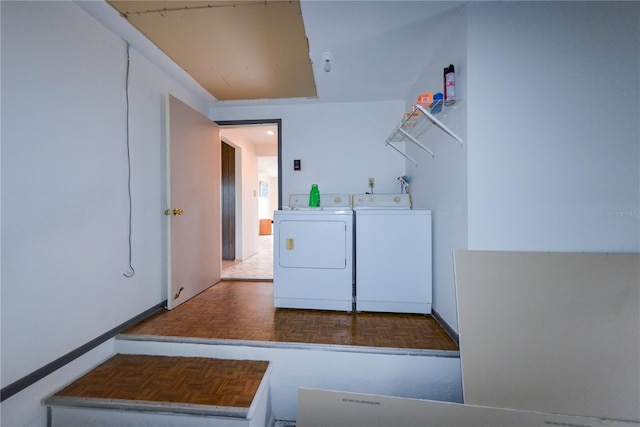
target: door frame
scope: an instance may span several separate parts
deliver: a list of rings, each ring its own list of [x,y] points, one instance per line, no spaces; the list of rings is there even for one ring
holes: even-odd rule
[[[253,119],[249,120],[215,120],[213,121],[222,128],[226,126],[258,125],[277,125],[277,153],[278,159],[277,163],[278,173],[278,210],[282,210],[282,135],[282,119]]]

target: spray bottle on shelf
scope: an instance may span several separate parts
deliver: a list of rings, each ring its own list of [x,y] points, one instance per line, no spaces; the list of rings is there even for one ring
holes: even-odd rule
[[[310,192],[309,201],[309,206],[312,207],[319,207],[320,205],[320,195],[319,191],[318,186],[317,184],[312,184]]]
[[[456,98],[455,93],[455,72],[454,65],[450,64],[448,67],[444,68],[444,96],[445,104],[448,105],[455,103]]]

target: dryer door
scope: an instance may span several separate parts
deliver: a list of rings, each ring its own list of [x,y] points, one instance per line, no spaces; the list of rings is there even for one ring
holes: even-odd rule
[[[279,267],[290,268],[345,269],[347,262],[346,254],[347,240],[347,224],[342,220],[284,220],[279,223],[278,249],[279,253]]]

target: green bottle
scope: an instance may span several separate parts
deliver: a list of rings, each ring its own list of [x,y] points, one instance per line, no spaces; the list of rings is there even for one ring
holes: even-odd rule
[[[317,184],[312,184],[310,192],[309,201],[309,206],[312,207],[319,207],[320,205],[320,195],[319,191],[318,186]]]

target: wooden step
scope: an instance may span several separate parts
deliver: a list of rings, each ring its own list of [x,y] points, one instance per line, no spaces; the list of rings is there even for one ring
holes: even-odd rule
[[[48,407],[51,427],[73,425],[96,426],[137,426],[141,425],[166,426],[264,426],[272,423],[269,393],[269,361],[231,360],[197,357],[182,357],[117,354],[110,359],[46,399],[44,403]]]

